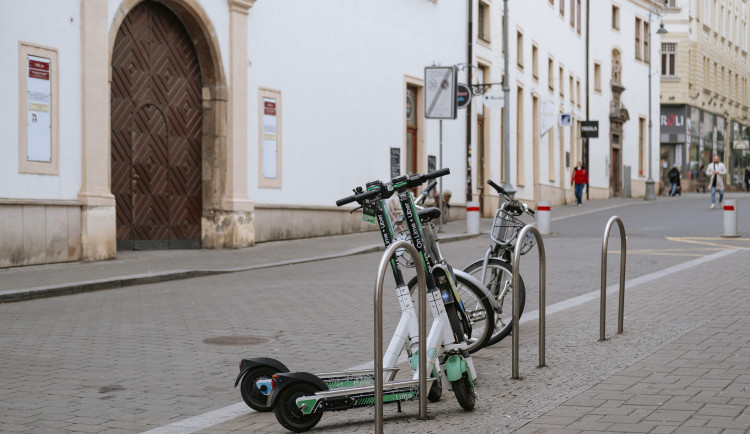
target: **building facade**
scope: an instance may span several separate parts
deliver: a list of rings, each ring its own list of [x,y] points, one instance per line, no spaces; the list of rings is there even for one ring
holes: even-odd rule
[[[697,186],[697,175],[701,167],[711,162],[714,155],[718,155],[727,167],[726,185],[742,188],[745,168],[750,167],[750,152],[747,145],[750,132],[748,81],[750,74],[748,63],[748,3],[744,0],[670,0],[663,20],[670,32],[662,39],[661,54],[661,69],[660,164],[662,181],[666,176],[666,172],[676,163],[683,174],[683,186],[694,191]]]

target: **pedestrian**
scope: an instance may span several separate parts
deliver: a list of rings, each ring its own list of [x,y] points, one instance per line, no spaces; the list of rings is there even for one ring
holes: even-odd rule
[[[705,165],[701,164],[697,174],[697,183],[698,181],[697,190],[699,193],[702,188],[704,194],[706,191],[707,181],[708,179],[705,170]]]
[[[582,206],[582,197],[584,186],[588,185],[588,178],[586,170],[582,167],[582,163],[578,160],[577,165],[574,169],[571,180],[571,185],[575,185],[575,194],[577,201],[578,206]]]
[[[681,196],[681,191],[678,191],[678,186],[680,182],[680,176],[679,165],[675,164],[668,174],[669,179],[671,184],[671,190],[668,196],[674,196],[679,192]]]
[[[750,192],[750,167],[747,167],[745,171],[744,180],[746,187],[747,191]]]
[[[712,202],[709,208],[715,208],[716,206],[715,196],[717,189],[720,194],[719,200],[719,204],[723,203],[724,189],[724,184],[723,177],[726,173],[725,165],[719,161],[719,156],[714,154],[713,163],[709,164],[706,170],[706,174],[709,178],[709,185],[711,189],[711,198]]]

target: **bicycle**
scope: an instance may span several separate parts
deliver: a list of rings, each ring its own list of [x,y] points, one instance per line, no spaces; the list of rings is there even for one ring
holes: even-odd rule
[[[522,228],[535,220],[535,213],[524,204],[510,196],[502,187],[488,179],[488,184],[493,187],[504,200],[495,214],[490,232],[491,244],[483,259],[478,260],[465,267],[464,271],[480,281],[494,312],[495,325],[486,345],[493,345],[508,336],[512,329],[512,299],[508,298],[508,302],[506,307],[506,297],[514,291],[519,298],[520,311],[519,316],[523,312],[526,294],[523,279],[519,275],[519,281],[517,287],[512,283],[513,269],[511,262],[515,247],[519,241],[517,237]],[[526,254],[536,244],[532,234],[527,234],[524,239],[521,254]],[[530,221],[524,222],[523,217]]]

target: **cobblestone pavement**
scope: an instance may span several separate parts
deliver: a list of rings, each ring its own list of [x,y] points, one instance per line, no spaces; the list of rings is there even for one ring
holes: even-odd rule
[[[750,282],[750,219],[740,219],[740,239],[722,239],[722,212],[708,209],[708,196],[687,195],[648,203],[637,200],[617,200],[553,209],[552,235],[543,237],[547,255],[547,306],[597,291],[600,285],[601,237],[608,218],[617,214],[625,223],[628,247],[626,281],[652,276],[649,281],[627,288],[625,334],[615,336],[616,297],[609,297],[607,342],[598,342],[598,302],[590,301],[547,316],[547,368],[537,368],[537,321],[524,321],[521,328],[521,380],[510,380],[510,343],[505,341],[474,356],[479,375],[477,408],[464,414],[446,386],[442,400],[429,406],[429,421],[416,421],[416,403],[406,403],[400,415],[393,406],[385,406],[387,432],[459,431],[476,432],[560,432],[564,431],[679,432],[745,431],[750,425],[748,327],[746,315]],[[378,252],[312,262],[0,305],[0,394],[0,432],[138,432],[165,427],[160,432],[282,432],[273,415],[239,407],[239,391],[232,388],[239,359],[249,356],[273,356],[287,363],[293,370],[319,371],[351,367],[372,360],[372,287]],[[123,273],[203,266],[236,266],[331,254],[378,242],[376,232],[328,239],[268,244],[240,251],[222,252],[208,251],[125,255]],[[0,282],[13,281],[13,288],[27,288],[56,282],[107,277],[107,264],[64,264],[0,271]],[[323,432],[372,431],[372,412],[365,409],[324,415],[317,429]],[[483,236],[443,244],[446,255],[458,268],[482,256],[489,241]],[[527,286],[527,316],[535,309],[538,266],[533,252],[523,258],[521,268]],[[208,338],[267,337],[271,341],[261,346],[208,345]],[[615,229],[609,244],[608,285],[617,285],[619,239]],[[231,406],[237,418],[212,418],[189,429],[184,422],[212,411],[222,412]],[[397,316],[395,302],[386,297],[386,323],[396,324]],[[741,211],[750,207],[750,196],[735,193]],[[682,263],[682,271],[669,272]]]

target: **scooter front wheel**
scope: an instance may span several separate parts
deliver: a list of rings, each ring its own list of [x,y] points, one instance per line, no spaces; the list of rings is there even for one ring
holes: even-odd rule
[[[315,386],[309,383],[296,383],[288,386],[280,391],[279,395],[276,399],[274,409],[274,413],[279,423],[285,428],[293,432],[302,432],[310,430],[318,423],[322,416],[323,411],[314,412],[310,414],[304,414],[300,408],[296,405],[296,399],[303,396],[310,396],[315,394],[318,390]]]
[[[267,403],[271,390],[261,390],[257,384],[257,380],[266,380],[271,379],[272,375],[278,371],[270,366],[258,366],[251,369],[243,376],[241,384],[241,395],[245,403],[251,408],[259,412],[267,412],[273,409]]]
[[[464,373],[462,377],[455,381],[451,382],[451,385],[458,402],[465,411],[472,411],[474,408],[476,398],[473,389],[473,387],[469,381],[468,377],[468,373]]]

